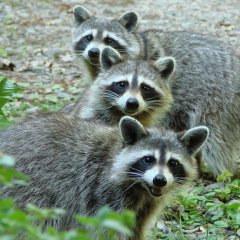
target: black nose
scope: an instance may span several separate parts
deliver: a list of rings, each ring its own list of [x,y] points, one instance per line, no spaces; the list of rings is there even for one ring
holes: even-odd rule
[[[126,106],[128,110],[135,110],[139,107],[139,103],[137,99],[135,98],[129,98],[126,103]]]
[[[166,177],[160,174],[159,174],[155,176],[153,180],[153,184],[159,187],[161,187],[166,186],[167,182],[167,179],[165,178]]]
[[[98,58],[100,53],[100,52],[98,48],[93,48],[89,50],[88,53],[89,57],[92,58]]]

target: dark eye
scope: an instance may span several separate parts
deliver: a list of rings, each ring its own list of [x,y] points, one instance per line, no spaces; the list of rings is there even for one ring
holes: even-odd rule
[[[117,85],[119,88],[123,88],[122,89],[127,87],[128,86],[128,82],[124,81],[120,82],[118,82]]]
[[[149,86],[145,84],[141,84],[141,89],[145,92],[149,92],[152,88]]]
[[[104,40],[106,44],[112,44],[116,41],[115,40],[109,37],[106,37]]]
[[[178,160],[174,159],[170,159],[168,162],[168,165],[172,168],[176,168],[180,166],[180,164]]]
[[[142,161],[146,164],[153,164],[155,160],[155,158],[151,156],[146,156],[142,158]]]
[[[91,41],[93,38],[92,34],[89,34],[85,36],[85,39],[89,41]]]

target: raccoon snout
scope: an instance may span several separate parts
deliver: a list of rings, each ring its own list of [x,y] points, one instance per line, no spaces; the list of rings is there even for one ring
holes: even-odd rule
[[[156,175],[153,179],[153,184],[158,187],[162,187],[166,186],[167,182],[167,181],[166,177],[160,174]]]
[[[99,58],[100,52],[98,48],[91,48],[88,52],[88,56],[91,58]]]
[[[129,98],[126,103],[126,106],[127,110],[133,111],[137,109],[138,109],[139,105],[139,103],[137,99],[135,98]]]

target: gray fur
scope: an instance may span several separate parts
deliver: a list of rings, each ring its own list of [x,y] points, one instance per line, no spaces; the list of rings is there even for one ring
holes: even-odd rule
[[[142,32],[136,32],[136,28],[138,20],[138,15],[132,11],[124,14],[118,19],[112,19],[93,17],[93,16],[79,26],[73,29],[73,47],[77,55],[81,55],[81,59],[87,60],[86,55],[82,56],[82,51],[78,51],[79,37],[84,31],[94,29],[100,32],[115,33],[116,39],[120,39],[125,49],[118,52],[124,57],[122,58],[135,59],[150,59],[154,60],[164,56],[173,56],[180,65],[184,63],[184,58],[187,56],[191,56],[188,61],[192,59],[194,64],[195,59],[200,62],[205,61],[207,65],[216,64],[218,68],[224,66],[228,69],[229,65],[228,64],[236,59],[232,50],[216,40],[208,36],[190,32],[179,31],[165,32],[155,29]],[[93,42],[95,47],[99,47],[101,51],[106,46],[112,46],[105,43],[101,34],[93,40]],[[129,21],[131,18],[134,19],[132,32],[128,30],[123,20],[128,21],[127,23],[131,25]],[[91,66],[91,70],[93,75],[94,80],[97,75],[100,68]],[[206,69],[202,65],[201,70],[203,71]],[[211,69],[214,74],[215,69]]]
[[[141,54],[140,46],[143,47],[142,41],[134,33],[137,27],[138,17],[136,13],[132,12],[129,12],[124,14],[118,18],[114,19],[98,18],[92,16],[81,24],[75,22],[75,26],[73,30],[72,36],[73,42],[73,49],[77,57],[76,60],[79,64],[81,68],[88,78],[92,80],[96,78],[100,70],[98,64],[91,62],[91,58],[89,58],[88,54],[89,48],[81,48],[80,45],[81,45],[80,40],[82,36],[86,31],[97,30],[97,34],[96,34],[91,42],[91,46],[100,50],[100,52],[107,46],[111,46],[111,44],[104,42],[109,33],[114,35],[113,39],[117,40],[120,39],[122,48],[118,50],[123,58],[128,58],[131,56],[132,59],[140,59],[144,57]],[[87,67],[88,71],[84,71]]]
[[[101,66],[102,70],[106,70],[105,71],[109,69],[114,65],[118,63],[122,62],[122,58],[120,54],[116,51],[113,49],[109,47],[107,47],[103,49],[101,54],[100,61]]]
[[[178,193],[196,178],[196,162],[193,154],[189,154],[189,146],[185,145],[184,136],[169,131],[154,129],[144,129],[142,125],[134,119],[129,117],[123,118],[120,124],[120,130],[115,127],[109,127],[91,122],[87,122],[75,117],[61,113],[41,113],[30,117],[0,133],[0,147],[5,153],[13,156],[16,160],[15,168],[29,177],[31,181],[29,185],[1,189],[2,194],[6,197],[13,197],[20,208],[25,208],[26,203],[32,203],[39,207],[54,207],[66,209],[66,214],[55,220],[48,220],[45,225],[50,225],[59,230],[66,230],[77,226],[73,216],[78,213],[92,216],[103,206],[107,204],[117,213],[127,209],[135,211],[137,218],[137,226],[133,229],[134,235],[130,240],[142,240],[146,226],[150,219],[163,211],[164,206],[169,205],[174,194]],[[185,178],[181,179],[173,177],[173,181],[161,197],[154,197],[139,184],[129,186],[134,182],[134,178],[129,178],[126,172],[130,159],[134,160],[135,155],[144,150],[153,152],[164,148],[164,152],[169,152],[178,156],[184,170]],[[123,144],[126,140],[127,131],[134,131],[138,137],[131,143],[127,141],[127,145]],[[202,132],[205,136],[202,143],[207,139],[206,128],[202,127]],[[160,171],[169,166],[161,165]]]
[[[138,21],[138,17],[137,13],[133,12],[128,12],[119,17],[119,19],[118,19],[121,24],[130,32],[135,32],[137,28]]]
[[[216,176],[225,170],[235,173],[238,171],[240,146],[240,117],[239,108],[240,102],[239,98],[240,84],[240,59],[234,53],[232,49],[226,47],[209,37],[194,33],[180,31],[170,32],[163,32],[156,30],[150,30],[140,33],[129,33],[123,37],[129,40],[129,49],[132,45],[135,50],[135,54],[127,52],[128,59],[146,59],[155,60],[163,56],[172,56],[175,58],[177,65],[174,78],[171,85],[171,91],[167,88],[167,93],[171,92],[174,102],[170,112],[168,107],[161,110],[161,119],[166,109],[168,113],[167,117],[162,121],[161,125],[178,131],[200,124],[206,125],[210,128],[211,132],[208,142],[202,150],[202,155],[212,171]],[[152,121],[142,121],[144,122],[156,124],[156,118]],[[90,20],[97,23],[97,18]],[[105,30],[113,31],[109,27]],[[106,20],[110,24],[112,20]],[[118,37],[121,37],[121,33],[119,33]],[[115,67],[114,71],[119,71]],[[150,116],[146,115],[147,119]]]
[[[199,54],[199,58],[196,58],[192,55],[187,55],[181,59],[183,63],[177,64],[175,75],[176,80],[172,83],[172,94],[174,99],[174,103],[161,125],[168,128],[179,131],[197,125],[206,125],[211,131],[207,144],[202,149],[202,157],[207,163],[214,174],[217,175],[226,170],[237,174],[239,164],[240,142],[240,114],[239,110],[240,102],[240,63],[239,59],[231,57],[229,54],[227,59],[221,59],[213,52],[209,51],[208,53],[203,53]],[[215,58],[215,62],[209,60]]]
[[[162,81],[158,73],[146,62],[128,62],[115,65],[107,71],[101,73],[95,82],[94,82],[83,100],[77,103],[72,113],[79,114],[84,118],[96,118],[110,124],[116,123],[124,113],[115,112],[114,108],[104,102],[102,93],[106,85],[111,83],[116,75],[125,75],[130,73],[134,74],[135,69],[139,69],[138,74],[142,75],[156,86],[160,86],[161,90],[168,96],[161,106],[156,106],[152,114],[148,115],[143,111],[136,117],[144,124],[149,126],[157,124],[178,131],[184,130],[197,125],[205,125],[209,127],[211,132],[208,142],[202,149],[202,156],[209,166],[212,172],[216,175],[220,174],[222,171],[227,170],[233,173],[237,173],[239,164],[240,138],[240,114],[239,109],[240,101],[239,97],[240,91],[240,63],[238,58],[223,62],[216,56],[214,52],[209,51],[208,53],[202,53],[204,61],[187,54],[182,59],[182,63],[176,62],[176,67],[175,74],[167,81]],[[217,61],[209,61],[215,57]]]
[[[75,20],[76,27],[83,23],[85,21],[90,18],[90,14],[89,13],[86,9],[81,6],[76,6],[76,8],[75,6],[73,10],[74,22]]]
[[[71,110],[68,110],[71,114],[79,116],[84,119],[92,119],[99,120],[107,124],[117,124],[122,116],[127,115],[133,116],[146,126],[152,126],[158,122],[164,117],[166,112],[170,109],[172,102],[172,98],[170,85],[174,78],[175,60],[170,57],[161,58],[154,62],[138,61],[137,62],[129,61],[114,65],[110,69],[102,71],[90,87],[85,95],[83,99],[79,100]],[[140,82],[141,78],[145,84],[151,83],[151,87],[155,89],[160,94],[160,100],[155,100],[151,98],[139,100],[146,105],[144,111],[141,111],[141,107],[140,107],[130,114],[123,108],[126,104],[125,100],[124,106],[120,105],[118,101],[123,97],[115,93],[108,89],[111,84],[123,80],[129,82],[129,86],[133,83],[134,73],[136,73]],[[105,62],[111,62],[112,56],[116,51],[108,47],[102,51],[102,58],[109,58],[101,61],[101,63]],[[130,86],[126,93],[137,98],[142,93],[138,83],[138,84],[133,91]],[[111,56],[104,54],[106,52],[111,52]],[[171,62],[171,68],[165,63]],[[115,58],[117,60],[117,52]]]

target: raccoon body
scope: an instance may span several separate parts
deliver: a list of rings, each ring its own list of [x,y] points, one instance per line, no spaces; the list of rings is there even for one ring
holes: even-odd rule
[[[167,107],[163,110],[162,106],[156,104],[153,108],[155,112],[160,112],[161,125],[178,131],[200,124],[205,124],[211,128],[211,134],[209,140],[203,149],[203,159],[206,160],[213,173],[217,175],[223,171],[228,170],[234,173],[237,171],[237,167],[239,160],[239,123],[240,117],[238,112],[240,83],[240,59],[234,54],[233,50],[226,47],[208,37],[199,34],[179,31],[171,32],[163,32],[156,30],[150,30],[140,33],[136,32],[137,18],[137,14],[132,11],[123,15],[118,20],[107,20],[109,24],[113,21],[123,22],[122,26],[132,26],[127,38],[122,38],[120,31],[114,41],[125,43],[128,47],[134,46],[136,51],[137,55],[131,54],[125,47],[124,58],[133,59],[137,60],[142,59],[155,61],[160,57],[173,56],[177,63],[174,76],[169,79],[173,80],[171,86],[167,91],[171,95],[174,100],[171,108]],[[155,114],[147,114],[142,108],[143,118],[139,118],[143,123],[149,125],[158,123]],[[117,122],[119,115],[110,106],[106,111],[103,118],[99,115],[101,119],[112,114]],[[89,13],[88,18],[80,24],[85,27],[91,22],[95,22],[95,30],[98,29],[97,24],[97,18],[91,18]],[[108,45],[115,49],[121,55],[121,51],[113,45]],[[163,119],[164,111],[169,110],[167,116]],[[132,41],[127,44],[127,39]],[[136,21],[130,21],[133,17]],[[77,34],[77,27],[74,32]],[[139,117],[142,114],[138,112]],[[108,79],[112,79],[109,75]]]
[[[230,62],[236,61],[236,57],[231,49],[224,46],[220,43],[207,36],[195,33],[181,31],[167,32],[163,32],[155,29],[142,32],[136,32],[138,21],[138,15],[134,12],[128,12],[124,14],[117,19],[112,19],[92,17],[90,13],[85,8],[78,6],[73,9],[75,23],[75,27],[73,31],[73,47],[76,54],[82,56],[78,59],[88,62],[88,66],[91,70],[94,80],[99,72],[99,56],[103,49],[107,46],[114,48],[123,58],[139,60],[154,60],[164,56],[172,56],[175,58],[179,65],[184,64],[185,55],[190,56],[188,61],[193,61],[193,65],[197,61],[206,63],[206,65],[217,67],[217,68],[210,68],[210,74],[215,74],[218,70],[218,68],[230,66]],[[204,66],[199,66],[202,71],[206,71]]]
[[[96,123],[83,121],[78,118],[61,113],[46,113],[33,116],[0,133],[0,148],[7,154],[13,156],[16,160],[15,168],[30,178],[30,183],[26,186],[17,186],[13,188],[4,188],[0,189],[2,195],[6,197],[13,197],[19,207],[24,208],[28,202],[40,207],[55,207],[65,209],[66,214],[54,220],[47,220],[46,225],[50,225],[59,230],[65,230],[78,226],[74,219],[75,214],[85,214],[89,216],[95,215],[100,208],[107,204],[115,212],[121,212],[127,209],[135,211],[137,224],[132,230],[134,234],[132,238],[120,238],[124,239],[139,240],[144,239],[144,231],[150,219],[162,212],[164,206],[168,205],[173,195],[188,186],[196,177],[196,162],[194,157],[208,136],[208,128],[200,126],[179,134],[170,131],[155,129],[145,129],[140,122],[130,117],[125,117],[121,119],[119,127],[109,127]]]
[[[208,61],[204,61],[200,62],[196,59],[189,62],[188,60],[192,56],[186,56],[182,65],[177,65],[177,69],[175,72],[175,80],[172,85],[172,94],[174,99],[174,103],[164,119],[161,123],[162,126],[179,131],[196,125],[203,124],[209,127],[211,132],[208,141],[201,151],[202,157],[207,163],[214,174],[218,175],[226,170],[238,175],[240,163],[240,114],[239,110],[240,102],[240,61],[226,61],[224,65],[221,65],[216,57],[216,62],[209,63]],[[211,70],[215,68],[216,72]],[[209,51],[209,56],[212,54]]]
[[[235,174],[239,171],[240,133],[240,114],[239,110],[240,100],[239,96],[240,90],[240,61],[236,59],[235,61],[227,61],[223,64],[214,52],[207,52],[210,58],[216,58],[216,62],[200,61],[201,57],[197,58],[193,55],[186,54],[179,64],[171,57],[160,58],[153,63],[149,62],[131,61],[116,64],[122,59],[116,50],[103,50],[101,62],[103,70],[92,85],[86,98],[76,104],[74,113],[79,115],[85,119],[95,118],[107,123],[113,124],[119,121],[120,117],[126,115],[134,116],[146,126],[156,125],[177,131],[181,131],[197,125],[205,125],[209,127],[211,131],[210,137],[206,144],[202,149],[202,157],[207,163],[213,173],[217,175],[226,170]],[[144,102],[133,107],[132,111],[126,111],[124,108],[133,97]],[[113,86],[117,84],[122,84],[127,81],[127,87],[124,88],[123,94],[118,94]],[[141,89],[141,79],[144,79],[143,83],[147,85],[149,105],[144,97],[144,93]],[[133,84],[138,91],[132,95],[131,91],[131,87]],[[138,73],[138,81],[133,81],[137,71]],[[203,53],[203,59],[207,58],[206,53]],[[109,65],[109,69],[103,67]],[[126,75],[131,76],[127,79]],[[154,99],[152,103],[150,99]]]

